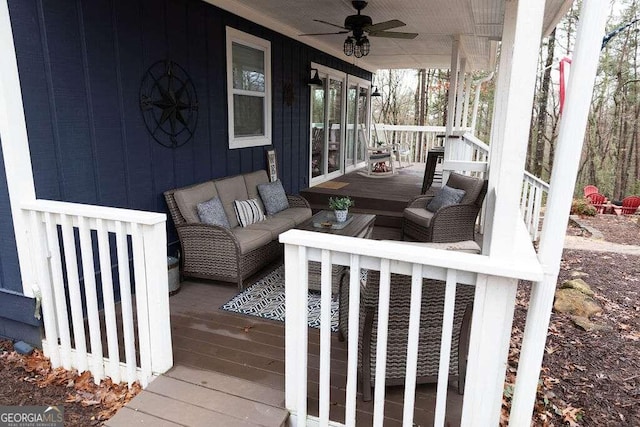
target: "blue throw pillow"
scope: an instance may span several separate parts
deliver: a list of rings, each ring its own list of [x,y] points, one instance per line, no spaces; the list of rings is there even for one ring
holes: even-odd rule
[[[226,216],[222,203],[218,197],[214,197],[213,199],[197,204],[197,211],[201,222],[205,224],[221,226],[226,228],[230,228],[230,225]]]
[[[259,184],[257,187],[267,215],[272,215],[289,208],[288,200],[280,179],[269,183]]]
[[[452,188],[444,185],[440,190],[435,196],[428,204],[426,207],[427,211],[435,212],[444,207],[457,204],[463,199],[466,193],[465,190]]]

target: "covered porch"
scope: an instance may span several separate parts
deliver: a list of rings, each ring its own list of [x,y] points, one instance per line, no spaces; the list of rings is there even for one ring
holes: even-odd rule
[[[387,11],[398,9],[418,32],[428,18],[435,29],[439,19],[450,18],[438,34],[429,34],[399,59],[394,57],[399,45],[381,43],[378,52],[358,64],[369,69],[402,64],[450,66],[452,76],[445,144],[445,179],[448,171],[487,173],[489,185],[485,217],[485,238],[482,254],[466,254],[390,241],[373,246],[369,240],[294,230],[279,235],[285,251],[286,325],[258,322],[251,326],[234,316],[219,313],[212,300],[225,300],[227,289],[212,297],[206,285],[188,284],[171,305],[167,294],[166,261],[166,217],[162,214],[75,203],[37,199],[11,31],[3,31],[1,41],[10,48],[9,62],[3,61],[0,82],[0,128],[24,294],[42,301],[46,338],[42,343],[54,366],[91,371],[96,380],[108,376],[146,386],[175,365],[237,373],[241,378],[284,392],[284,406],[290,414],[288,425],[384,425],[421,423],[493,426],[499,421],[516,288],[520,279],[534,282],[509,424],[529,426],[560,256],[572,191],[604,22],[605,8],[602,2],[585,0],[556,158],[539,252],[535,253],[526,221],[536,210],[528,190],[523,193],[524,161],[539,41],[569,2],[550,0],[544,3],[520,1],[478,1],[457,5],[457,13],[449,13],[449,2],[438,2],[432,9],[415,8],[414,2],[386,3]],[[349,322],[349,340],[338,344],[330,330],[331,267],[336,265],[379,272],[379,309],[374,400],[362,405],[357,393],[358,322]],[[502,42],[492,135],[488,157],[479,162],[469,157],[465,146],[474,138],[462,134],[462,88],[466,67],[489,67],[497,38]],[[422,280],[438,281],[446,286],[437,387],[415,385]],[[393,274],[411,277],[411,310],[404,387],[385,387],[390,292]],[[463,400],[449,387],[449,351],[456,294],[464,285],[474,287],[474,297],[467,381]],[[252,22],[294,38],[301,30],[295,19],[312,18],[307,9],[288,14],[294,7],[286,1],[255,5],[253,1],[211,2]],[[95,276],[112,287],[112,261],[118,263],[118,288],[122,306],[123,330],[115,329],[114,296],[105,291],[104,312],[107,319],[108,357],[103,357]],[[322,263],[320,331],[307,328],[308,261]],[[357,319],[360,284],[357,274],[350,275],[350,319]],[[316,40],[308,43],[330,54],[341,55],[342,40],[335,39],[329,44]],[[251,156],[232,151],[227,159],[253,168],[258,162]],[[301,150],[294,170],[285,172],[304,181],[306,158]],[[281,146],[292,148],[291,133],[306,133],[306,129],[283,130]],[[89,322],[91,351],[85,341],[85,312]],[[11,29],[5,1],[0,16]],[[59,248],[75,246],[77,240],[81,256]],[[336,6],[335,17],[344,15]],[[117,357],[124,346],[125,358]]]

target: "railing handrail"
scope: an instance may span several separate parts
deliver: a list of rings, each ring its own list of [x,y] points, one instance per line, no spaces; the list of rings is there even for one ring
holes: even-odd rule
[[[380,129],[389,130],[406,131],[429,132],[442,132],[446,131],[446,126],[430,126],[408,125],[403,125],[381,124],[375,124]]]
[[[548,192],[550,188],[549,184],[534,175],[529,172],[525,170],[524,174],[525,178],[526,178],[540,185],[544,191]]]
[[[107,220],[136,223],[144,225],[155,225],[166,221],[166,214],[162,213],[144,211],[110,207],[92,205],[77,203],[39,199],[22,203],[21,208],[34,211],[77,216]]]
[[[525,239],[517,239],[517,248],[523,252],[514,260],[512,256],[508,259],[424,247],[406,242],[385,241],[383,245],[372,245],[370,240],[345,236],[329,235],[308,231],[293,229],[281,234],[279,238],[280,243],[309,247],[321,250],[329,250],[333,252],[342,252],[367,257],[388,259],[392,261],[419,264],[474,273],[533,281],[542,280],[543,272],[531,243],[524,232]],[[339,263],[337,258],[334,262]]]
[[[471,133],[467,132],[463,134],[463,138],[467,141],[471,143],[481,150],[488,154],[490,149],[488,145],[484,142]]]

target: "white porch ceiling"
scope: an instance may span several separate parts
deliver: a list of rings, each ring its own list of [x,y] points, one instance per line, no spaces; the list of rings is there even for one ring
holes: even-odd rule
[[[371,0],[362,13],[371,17],[374,24],[396,18],[408,24],[395,31],[414,32],[420,34],[413,40],[370,37],[371,51],[368,56],[360,59],[345,56],[341,51],[346,35],[299,36],[304,33],[330,32],[339,29],[312,20],[318,19],[342,25],[346,16],[357,13],[349,0],[204,0],[210,3],[346,60],[369,70],[392,68],[449,68],[453,37],[459,37],[463,55],[467,57],[467,69],[487,69],[502,32],[505,0]],[[550,32],[572,3],[572,0],[547,0],[543,28],[545,34]]]

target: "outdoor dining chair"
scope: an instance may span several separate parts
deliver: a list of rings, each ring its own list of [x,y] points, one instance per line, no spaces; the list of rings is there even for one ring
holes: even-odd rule
[[[631,215],[635,213],[640,205],[640,196],[631,195],[633,196],[628,196],[623,199],[621,208],[620,209],[621,214],[626,215]]]
[[[603,213],[606,205],[607,205],[607,198],[603,195],[599,193],[592,193],[586,196],[586,198],[590,200],[591,205],[595,207],[597,213]]]
[[[590,195],[590,194],[599,193],[599,191],[597,187],[593,185],[588,185],[584,187],[583,192],[584,196],[586,197]]]

